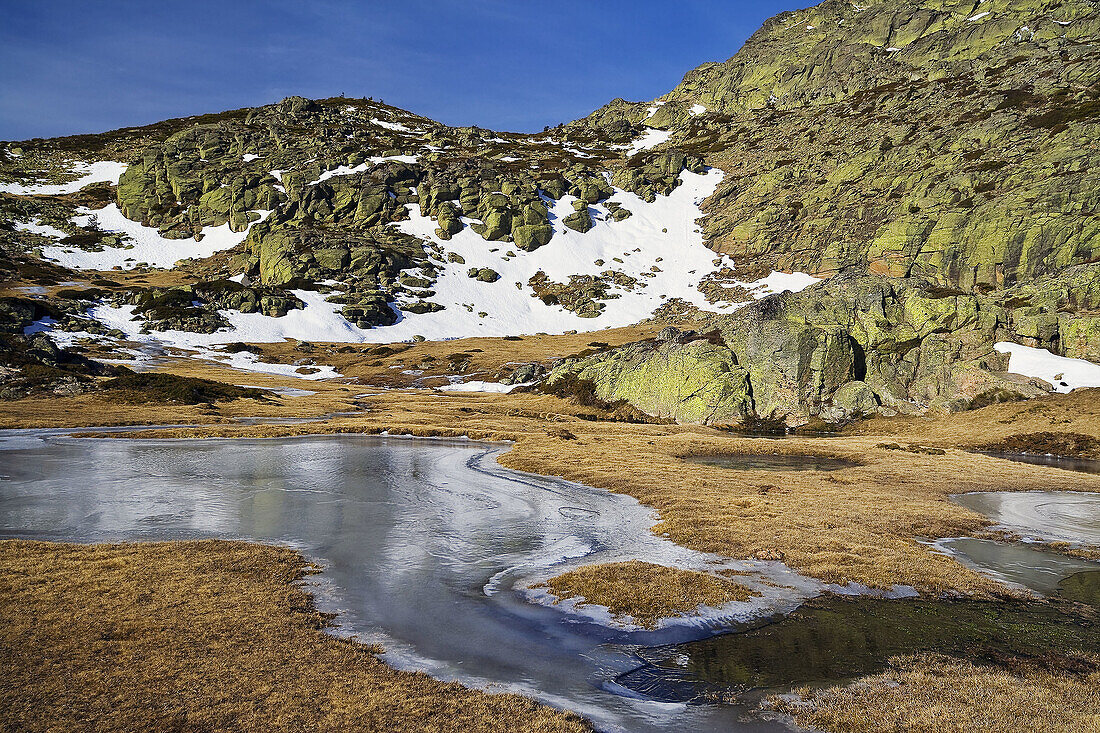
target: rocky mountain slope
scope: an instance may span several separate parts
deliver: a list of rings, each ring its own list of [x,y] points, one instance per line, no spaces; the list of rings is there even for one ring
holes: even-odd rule
[[[728,62],[695,68],[673,91],[651,104],[613,102],[574,124],[575,129],[616,129],[623,124],[643,124],[668,133],[666,144],[697,153],[727,173],[704,207],[707,245],[760,272],[790,268],[829,278],[843,272],[843,284],[825,285],[715,321],[731,348],[714,357],[734,365],[722,386],[725,401],[693,405],[648,395],[658,413],[731,422],[748,412],[803,421],[811,414],[838,417],[864,412],[964,407],[980,395],[1025,396],[1028,391],[993,378],[1009,366],[992,344],[1009,341],[1083,359],[1100,360],[1100,323],[1097,319],[1100,181],[1094,169],[1100,108],[1100,18],[1090,2],[846,3],[831,1],[771,18]],[[618,354],[607,358],[608,368],[580,365],[607,393],[648,402],[616,377]],[[703,347],[662,345],[653,358]],[[827,362],[841,352],[839,373]],[[684,364],[676,372],[706,373]],[[875,313],[875,329],[860,313]]]
[[[298,339],[362,343],[597,329],[635,323],[654,314],[685,316],[704,329],[558,363],[551,380],[570,374],[590,379],[602,399],[623,398],[654,414],[710,423],[765,417],[800,425],[812,416],[841,421],[862,414],[954,409],[1060,388],[1056,360],[1046,382],[1013,376],[1009,342],[1079,359],[1100,360],[1100,188],[1092,165],[1100,130],[1100,14],[1091,2],[853,3],[829,1],[769,19],[732,59],[692,69],[675,89],[652,103],[614,101],[583,119],[530,135],[449,127],[374,100],[289,98],[277,104],[86,136],[5,144],[0,155],[0,260],[9,295],[10,333],[48,331],[63,345],[83,339],[188,348],[208,357],[230,343]]]
[[[688,73],[681,84],[653,105],[612,103],[583,121],[584,128],[614,129],[621,119],[675,132],[671,140],[701,153],[728,173],[706,207],[708,243],[717,250],[767,266],[829,274],[854,267],[889,276],[918,275],[941,284],[977,291],[1008,286],[1100,258],[1094,213],[1100,193],[1094,168],[1100,74],[1100,16],[1093,2],[880,2],[862,6],[831,0],[809,9],[781,14],[767,21],[735,56],[723,64],[706,64]]]

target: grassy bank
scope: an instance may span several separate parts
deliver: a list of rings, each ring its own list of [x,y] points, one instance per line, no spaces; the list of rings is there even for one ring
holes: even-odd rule
[[[883,731],[904,731],[908,733],[942,733],[948,731],[981,731],[985,733],[1018,733],[1022,731],[1042,731],[1046,733],[1094,733],[1100,729],[1100,655],[1081,655],[1080,664],[1094,670],[1080,675],[1043,665],[1040,661],[1012,670],[976,664],[937,653],[894,657],[889,670],[862,679],[850,685],[820,690],[803,690],[799,697],[772,700],[774,707],[793,716],[800,726],[840,733],[879,733]]]
[[[375,657],[371,647],[325,634],[326,617],[314,608],[311,597],[295,583],[312,567],[293,550],[245,543],[214,541],[90,546],[17,541],[0,543],[0,729],[12,731],[216,731],[220,730],[315,731],[525,731],[578,733],[590,729],[581,719],[512,694],[488,694],[414,673],[394,670]]]

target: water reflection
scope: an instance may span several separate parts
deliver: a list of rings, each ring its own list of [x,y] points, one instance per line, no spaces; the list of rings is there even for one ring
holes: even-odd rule
[[[0,536],[88,542],[219,537],[275,541],[300,548],[325,566],[324,574],[316,577],[324,609],[339,611],[340,631],[384,644],[390,662],[473,684],[500,683],[586,715],[608,730],[787,730],[781,723],[745,718],[746,710],[730,706],[685,708],[610,693],[612,677],[638,664],[632,645],[696,637],[707,630],[682,626],[654,634],[633,634],[602,627],[526,601],[517,583],[568,558],[595,562],[634,557],[685,565],[710,561],[651,534],[651,511],[629,498],[565,482],[503,471],[492,459],[499,450],[470,443],[341,436],[267,440],[162,441],[43,439],[41,434],[7,433],[0,436],[5,481],[0,482]],[[802,600],[792,595],[786,601],[790,608]]]
[[[811,455],[777,454],[730,454],[728,455],[711,455],[689,456],[682,458],[687,462],[736,470],[797,471],[828,471],[854,467],[857,463],[843,459]]]
[[[648,664],[619,677],[619,684],[677,701],[693,693],[702,697],[753,690],[786,689],[792,686],[834,684],[883,670],[891,656],[925,652],[937,652],[988,664],[1012,663],[1013,659],[1065,654],[1081,649],[1100,649],[1100,629],[1087,619],[1043,603],[950,601],[823,598],[814,600],[784,619],[741,633],[727,634],[684,644],[670,645],[641,652]]]

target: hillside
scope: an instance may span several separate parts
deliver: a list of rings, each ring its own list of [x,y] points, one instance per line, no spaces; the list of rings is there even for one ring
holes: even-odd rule
[[[864,414],[953,410],[1090,384],[1097,378],[1086,360],[1100,361],[1099,187],[1092,171],[1100,120],[1099,16],[1093,3],[974,2],[958,4],[879,2],[864,7],[830,0],[811,9],[782,13],[766,22],[730,60],[694,68],[674,90],[652,102],[613,101],[588,117],[532,135],[449,127],[371,99],[304,99],[92,135],[4,144],[0,158],[0,253],[8,352],[23,352],[21,337],[45,330],[62,346],[95,341],[102,352],[146,352],[176,347],[246,368],[281,370],[225,345],[299,340],[352,343],[600,330],[656,317],[686,322],[700,332],[589,354],[556,365],[551,380],[574,373],[592,381],[602,399],[623,398],[658,416],[701,422],[843,420]],[[315,379],[337,374],[321,364]]]

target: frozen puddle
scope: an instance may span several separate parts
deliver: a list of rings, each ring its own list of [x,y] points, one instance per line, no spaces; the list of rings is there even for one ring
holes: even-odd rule
[[[1100,493],[1082,492],[1033,491],[1029,492],[979,492],[955,495],[952,500],[990,518],[1003,528],[1019,534],[1028,539],[1046,542],[1066,542],[1076,545],[1100,545]],[[992,576],[1014,587],[1029,589],[1045,595],[1059,593],[1062,582],[1072,575],[1100,570],[1100,563],[1077,559],[1026,543],[1013,543],[967,537],[942,539],[933,543],[934,547],[952,556],[969,567]]]
[[[1035,539],[1093,545],[1100,545],[1100,492],[1029,491],[1025,492],[979,492],[962,494],[952,497],[954,501],[986,516],[1006,528]]]
[[[1023,544],[999,542],[993,540],[963,537],[940,540],[933,545],[950,555],[966,566],[992,576],[1013,587],[1024,588],[1046,595],[1057,594],[1064,579],[1077,573],[1100,570],[1100,563],[1085,561]]]
[[[781,722],[747,718],[746,707],[689,705],[663,702],[615,686],[616,677],[640,665],[640,647],[681,642],[708,635],[725,619],[790,609],[823,588],[775,563],[745,563],[761,589],[774,580],[765,602],[714,611],[708,621],[670,625],[653,632],[629,630],[536,602],[526,585],[580,564],[634,558],[698,569],[732,566],[729,562],[690,551],[652,534],[650,510],[628,497],[554,479],[507,471],[494,461],[503,448],[470,442],[350,436],[204,441],[73,439],[54,431],[0,431],[4,481],[0,482],[0,537],[87,542],[200,538],[240,538],[291,545],[324,564],[324,572],[310,581],[323,609],[338,612],[339,632],[384,645],[389,663],[474,685],[513,690],[580,713],[606,731],[731,731],[788,730]]]

